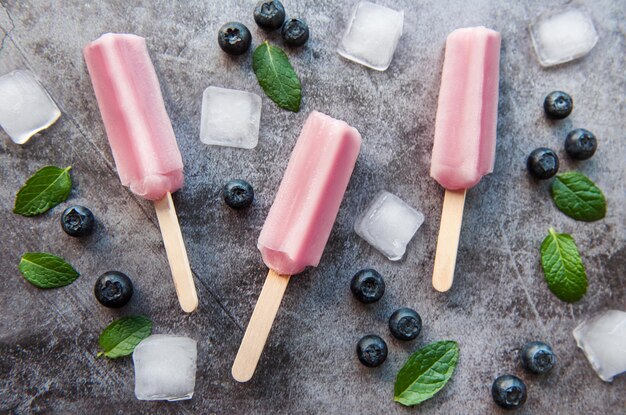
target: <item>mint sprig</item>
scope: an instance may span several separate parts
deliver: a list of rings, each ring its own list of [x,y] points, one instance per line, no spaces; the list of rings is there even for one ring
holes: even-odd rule
[[[253,69],[259,83],[265,94],[281,108],[294,112],[299,112],[301,101],[301,83],[287,56],[283,50],[266,42],[257,47],[253,55]]]
[[[566,172],[557,175],[552,184],[551,191],[553,199],[557,207],[565,214],[577,220],[584,221],[595,221],[605,217],[607,208],[605,198],[603,192],[598,188],[596,184],[583,174],[578,172]]]
[[[71,191],[72,183],[69,173],[71,166],[64,169],[53,166],[46,166],[34,173],[19,190],[16,195],[13,212],[25,216],[35,216],[45,212],[67,199]]]
[[[394,387],[394,400],[402,405],[409,406],[418,404],[432,397],[446,385],[455,370],[459,357],[459,349],[456,341],[439,341],[425,346],[413,353],[397,375]]]
[[[139,315],[134,315],[120,318],[114,321],[106,327],[99,337],[99,346],[104,350],[98,353],[98,356],[104,355],[109,358],[118,358],[132,354],[135,348],[140,342],[151,334],[153,324],[151,320],[146,317]]]
[[[587,290],[588,283],[585,268],[574,240],[569,234],[558,234],[553,228],[549,228],[549,234],[542,243],[541,248],[541,262],[545,278],[549,288],[557,297],[563,301],[570,303],[576,302],[583,297]]]
[[[80,275],[73,267],[60,257],[46,253],[25,253],[22,257],[19,264],[18,269],[26,280],[37,287],[46,289],[63,287],[70,284],[76,280]]]

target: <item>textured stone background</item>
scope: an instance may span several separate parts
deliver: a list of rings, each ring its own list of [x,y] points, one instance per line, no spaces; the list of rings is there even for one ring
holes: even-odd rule
[[[227,57],[217,47],[216,30],[227,20],[240,20],[252,29],[255,46],[267,38],[280,44],[279,36],[258,31],[252,19],[253,1],[154,1],[2,0],[0,10],[0,75],[20,67],[34,70],[64,112],[54,127],[24,146],[15,145],[0,131],[0,266],[0,413],[291,413],[418,413],[465,414],[501,413],[489,395],[493,378],[508,371],[524,378],[530,391],[522,414],[616,414],[625,412],[626,375],[609,384],[599,380],[573,341],[571,330],[585,318],[607,308],[626,309],[625,121],[626,5],[623,1],[586,1],[601,38],[593,51],[581,61],[543,70],[536,60],[527,29],[529,19],[566,1],[378,1],[406,11],[404,33],[390,68],[381,74],[340,58],[335,49],[353,1],[285,1],[288,13],[308,19],[313,37],[306,47],[288,52],[304,86],[303,108],[298,115],[282,111],[264,97],[259,146],[253,150],[208,147],[199,142],[200,96],[209,84],[261,93],[252,71],[250,54],[237,58]],[[107,31],[132,32],[147,37],[186,167],[186,186],[174,196],[200,298],[200,310],[187,316],[178,308],[153,207],[120,186],[81,52],[82,46]],[[364,139],[363,149],[320,266],[293,278],[253,382],[238,385],[230,376],[231,365],[267,271],[254,245],[301,126],[313,108],[345,120],[359,129]],[[458,27],[482,24],[501,31],[503,38],[496,170],[468,193],[455,285],[447,295],[434,292],[430,280],[443,191],[428,175],[445,34]],[[131,360],[95,359],[98,334],[113,318],[139,312],[155,320],[155,332],[185,334],[199,340],[199,363],[194,400],[178,403],[139,402],[133,395],[134,376]],[[579,169],[599,184],[610,202],[606,219],[593,223],[576,222],[558,212],[549,198],[549,182],[533,182],[525,172],[525,157],[536,146],[553,146],[562,157],[562,170]],[[425,213],[427,219],[400,262],[390,262],[352,232],[354,217],[379,189],[387,189]],[[412,410],[392,402],[394,375],[414,348],[438,339],[454,339],[460,343],[461,359],[452,381],[435,398]],[[550,226],[575,237],[587,267],[590,292],[576,305],[563,304],[547,289],[539,264],[539,247]],[[31,173],[45,165],[72,166],[74,185],[70,200],[38,218],[25,218],[11,213],[14,193]],[[25,282],[17,271],[18,259],[25,251],[48,251],[66,257],[83,275],[71,287],[43,292]],[[113,268],[129,274],[135,282],[136,296],[127,308],[115,312],[98,305],[91,291],[98,275]],[[517,354],[525,340],[547,340],[558,353],[559,365],[549,376],[535,377],[522,371]],[[364,306],[353,299],[347,284],[354,272],[365,267],[376,267],[386,278],[388,291],[378,304]],[[85,204],[98,216],[98,230],[88,239],[71,239],[60,230],[59,215],[69,203]],[[417,341],[402,343],[391,338],[385,324],[391,312],[401,306],[415,307],[424,319],[424,331]],[[561,146],[566,133],[577,126],[596,132],[600,147],[592,160],[576,163],[567,158]],[[230,178],[244,178],[254,184],[257,197],[252,209],[238,214],[225,206],[219,196],[220,187]],[[368,369],[358,363],[354,350],[358,338],[376,332],[387,340],[391,354],[382,368]],[[542,113],[542,98],[554,88],[570,92],[575,99],[575,112],[565,121],[547,122]]]

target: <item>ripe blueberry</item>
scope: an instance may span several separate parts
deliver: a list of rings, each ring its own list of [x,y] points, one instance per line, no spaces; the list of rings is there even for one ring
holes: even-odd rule
[[[236,210],[240,210],[248,207],[252,204],[254,197],[254,191],[252,186],[246,181],[237,179],[229,181],[223,188],[223,197],[226,204],[230,207]]]
[[[365,269],[357,272],[353,277],[351,281],[350,288],[355,297],[360,301],[364,303],[372,303],[378,301],[383,296],[385,289],[385,284],[382,276],[376,271],[372,269]]]
[[[547,179],[554,176],[557,172],[559,167],[559,161],[558,157],[554,151],[548,148],[541,147],[532,151],[527,160],[527,168],[532,176],[538,179]]]
[[[61,222],[63,230],[69,235],[76,237],[85,236],[91,234],[93,230],[95,221],[93,213],[87,208],[82,206],[77,205],[66,208],[61,217]]]
[[[400,308],[392,314],[389,320],[389,327],[391,332],[394,337],[400,340],[411,340],[416,338],[420,334],[422,326],[422,321],[420,316],[415,310],[408,308]]]
[[[534,341],[525,344],[521,351],[521,357],[523,366],[532,373],[539,374],[543,374],[549,372],[556,363],[556,358],[550,346],[544,342]]]
[[[564,92],[560,91],[554,91],[547,95],[544,101],[544,110],[546,114],[549,118],[557,119],[561,119],[565,118],[572,112],[573,108],[573,101],[570,95]]]
[[[282,28],[282,35],[283,39],[287,45],[292,46],[301,46],[305,44],[309,38],[309,30],[308,26],[304,20],[298,19],[288,19],[284,24]]]
[[[375,367],[381,365],[385,360],[387,356],[387,346],[383,339],[376,335],[367,335],[360,339],[357,345],[357,354],[358,358],[362,364],[368,367]]]
[[[522,380],[515,376],[511,375],[504,375],[497,378],[494,382],[491,390],[493,398],[496,404],[506,409],[513,409],[522,406],[526,400],[527,394],[525,385]]]
[[[266,0],[262,1],[259,1],[256,6],[253,13],[254,19],[258,26],[265,30],[272,31],[280,28],[283,24],[286,15],[285,10],[281,2],[277,0]]]
[[[595,135],[586,129],[579,128],[571,131],[567,136],[565,142],[565,149],[569,156],[577,160],[586,160],[593,156],[597,147],[597,141]]]
[[[132,282],[128,276],[118,271],[108,271],[101,275],[97,280],[94,289],[94,293],[99,302],[106,307],[115,308],[121,307],[128,303],[133,294],[133,287]]]
[[[240,55],[246,52],[250,48],[252,37],[250,32],[246,26],[237,22],[228,22],[221,27],[218,32],[218,43],[222,50],[228,54],[233,55]]]

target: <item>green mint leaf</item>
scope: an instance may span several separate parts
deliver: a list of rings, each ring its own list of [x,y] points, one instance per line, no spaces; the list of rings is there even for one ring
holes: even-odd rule
[[[571,303],[578,301],[583,297],[587,290],[588,283],[585,268],[574,240],[569,234],[557,234],[553,228],[550,228],[549,234],[542,243],[541,248],[541,262],[545,278],[549,288],[557,297],[563,301]]]
[[[140,342],[151,334],[153,324],[151,320],[146,317],[139,315],[121,317],[120,319],[114,321],[106,327],[99,337],[99,346],[104,350],[104,355],[109,358],[116,358],[132,354],[135,348]]]
[[[281,108],[294,112],[298,112],[300,108],[301,98],[301,84],[297,75],[289,61],[287,56],[283,50],[266,42],[257,47],[253,55],[253,69],[259,83],[265,94]]]
[[[459,349],[457,343],[453,341],[439,341],[425,346],[413,353],[397,375],[394,387],[394,400],[402,405],[409,406],[418,404],[432,397],[446,385],[455,370],[459,356]]]
[[[59,288],[70,284],[76,280],[80,274],[69,264],[61,258],[51,254],[45,253],[25,253],[22,257],[18,266],[19,270],[25,279],[32,284],[40,288]]]
[[[71,166],[63,169],[53,166],[47,166],[42,168],[32,175],[20,189],[17,194],[15,199],[13,212],[25,216],[35,216],[45,212],[67,199],[71,190],[72,182],[69,173]]]
[[[567,173],[558,174],[552,184],[551,193],[556,206],[565,214],[577,220],[584,221],[595,221],[605,217],[607,207],[603,192],[588,178],[584,175],[578,172],[565,172]]]

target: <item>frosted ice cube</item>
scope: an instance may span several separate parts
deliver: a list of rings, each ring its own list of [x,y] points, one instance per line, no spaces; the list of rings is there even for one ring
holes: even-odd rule
[[[568,62],[586,55],[595,45],[598,40],[598,35],[591,19],[585,11],[577,7],[567,7],[540,16],[531,23],[530,29],[532,41],[539,60],[542,66],[546,67]]]
[[[355,232],[391,260],[396,261],[402,258],[406,250],[407,245],[424,221],[424,216],[396,196],[386,191],[381,191],[357,219],[355,225]]]
[[[608,310],[602,314],[587,320],[574,329],[573,334],[579,347],[582,349],[590,363],[601,379],[608,382],[612,381],[614,376],[626,371],[626,312],[615,310]]]
[[[13,141],[18,144],[24,144],[36,133],[51,126],[60,116],[61,112],[50,96],[29,70],[16,70],[0,77],[0,124]]]
[[[133,358],[135,373],[135,396],[141,400],[166,400],[171,401],[191,399],[194,393],[197,355],[196,341],[187,337],[157,334],[149,336],[137,345],[133,353]]]
[[[261,113],[261,97],[255,94],[238,90],[210,86],[203,93],[200,135],[201,141],[206,144],[235,147],[251,149],[257,146]]]
[[[343,57],[376,70],[385,71],[389,66],[403,30],[403,11],[398,11],[366,1],[362,1],[356,5],[337,51]]]

